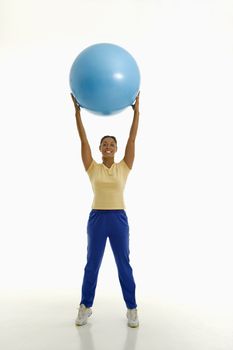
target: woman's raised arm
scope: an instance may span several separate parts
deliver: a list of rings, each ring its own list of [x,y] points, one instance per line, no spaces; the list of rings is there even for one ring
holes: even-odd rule
[[[82,160],[86,171],[88,169],[93,159],[92,157],[91,150],[86,134],[81,118],[81,110],[80,106],[76,100],[72,93],[71,92],[71,96],[75,107],[75,114],[77,127],[81,142],[81,150]]]
[[[134,115],[132,125],[131,127],[129,136],[125,151],[124,160],[130,169],[131,169],[134,161],[135,151],[135,141],[137,133],[139,120],[139,96],[140,92],[139,92],[136,98],[135,104],[133,105],[132,106],[132,107],[134,111]]]

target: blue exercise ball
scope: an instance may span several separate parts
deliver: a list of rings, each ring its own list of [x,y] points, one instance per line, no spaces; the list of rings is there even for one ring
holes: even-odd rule
[[[133,104],[140,88],[140,72],[137,63],[130,53],[123,48],[117,45],[108,43],[100,43],[88,47],[79,54],[71,66],[70,75],[70,87],[72,92],[80,106],[98,115],[106,116],[118,113],[127,107]]]

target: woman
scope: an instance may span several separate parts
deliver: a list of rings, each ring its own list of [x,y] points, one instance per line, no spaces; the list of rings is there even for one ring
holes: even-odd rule
[[[80,106],[73,95],[71,94],[72,99],[74,103],[77,127],[81,141],[81,152],[83,164],[91,182],[94,194],[94,198],[89,216],[87,228],[88,239],[87,254],[87,262],[85,267],[82,288],[82,296],[77,317],[75,324],[80,326],[86,324],[88,318],[92,313],[91,307],[93,304],[99,269],[102,261],[107,238],[108,236],[117,266],[119,279],[124,299],[127,309],[128,326],[135,327],[139,325],[135,295],[136,286],[129,260],[129,228],[123,196],[124,187],[129,173],[133,166],[135,150],[135,141],[138,127],[139,117],[139,94],[137,95],[135,103],[132,107],[134,111],[134,116],[127,143],[124,158],[118,163],[114,163],[114,157],[117,150],[117,141],[115,137],[107,135],[101,138],[99,149],[102,154],[103,163],[98,163],[93,159],[89,143],[81,119]]]

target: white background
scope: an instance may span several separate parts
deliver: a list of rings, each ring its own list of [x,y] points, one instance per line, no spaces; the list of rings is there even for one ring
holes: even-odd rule
[[[136,292],[138,303],[146,296],[193,303],[232,303],[232,255],[233,169],[232,162],[233,140],[232,136],[233,56],[233,4],[231,0],[159,0],[109,1],[1,0],[0,19],[0,97],[0,123],[1,180],[0,184],[1,218],[1,234],[0,257],[2,293],[16,293],[21,289],[38,290],[75,288],[79,298],[86,259],[86,226],[93,196],[91,186],[81,160],[80,145],[69,88],[69,71],[75,57],[87,46],[101,42],[115,43],[127,49],[136,59],[141,73],[140,120],[136,144],[136,156],[132,172],[129,176],[125,192],[126,209],[130,226],[130,258],[137,287]],[[99,117],[83,110],[82,117],[95,161],[101,162],[101,154],[98,149],[100,137],[109,133],[117,136],[119,147],[115,162],[122,159],[134,112],[130,107],[114,117]],[[108,241],[98,279],[97,294],[122,297],[113,255]]]

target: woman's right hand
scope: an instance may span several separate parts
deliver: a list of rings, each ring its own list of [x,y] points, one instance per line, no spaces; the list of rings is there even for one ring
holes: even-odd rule
[[[81,107],[80,106],[76,99],[72,93],[69,94],[71,95],[74,105],[76,111],[80,112]]]

